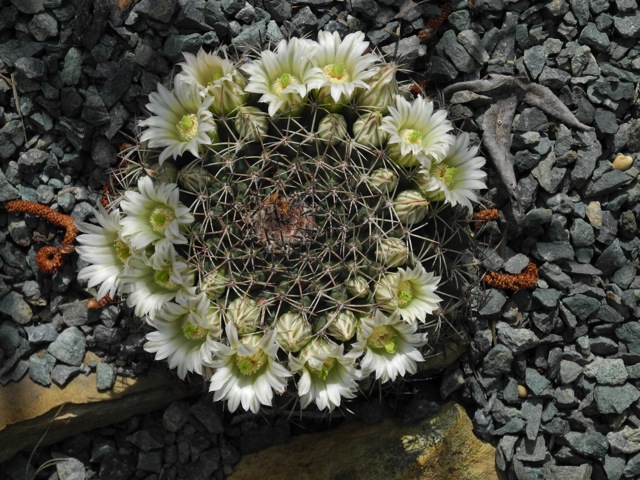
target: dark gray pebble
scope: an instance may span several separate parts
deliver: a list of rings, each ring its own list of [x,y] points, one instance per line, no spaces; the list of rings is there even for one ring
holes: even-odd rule
[[[483,363],[483,374],[490,376],[498,376],[502,374],[511,372],[513,358],[513,354],[509,348],[502,344],[498,344],[488,352],[484,358]]]
[[[165,410],[163,414],[163,427],[170,432],[176,432],[185,425],[189,417],[189,404],[183,401],[176,401],[169,405]]]
[[[76,366],[72,366],[60,364],[56,364],[53,368],[51,372],[51,379],[53,383],[60,387],[63,387],[78,374],[82,371],[80,367]]]
[[[539,343],[539,339],[531,330],[524,328],[513,328],[503,322],[498,322],[497,327],[498,341],[508,347],[512,351],[515,356],[533,348]]]

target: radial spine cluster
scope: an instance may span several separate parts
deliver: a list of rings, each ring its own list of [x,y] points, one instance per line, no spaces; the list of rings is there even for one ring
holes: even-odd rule
[[[159,85],[147,106],[151,116],[142,122],[141,144],[123,154],[122,166],[113,172],[110,208],[96,212],[99,225],[79,224],[80,257],[89,264],[79,275],[92,287],[125,297],[129,306],[151,327],[145,348],[177,370],[182,379],[189,373],[202,374],[205,366],[216,369],[209,386],[216,400],[254,412],[288,390],[297,393],[301,404],[332,410],[357,393],[357,382],[370,376],[384,383],[417,371],[430,326],[437,323],[443,307],[459,287],[454,267],[444,253],[450,240],[458,244],[479,189],[485,188],[483,162],[465,136],[457,142],[446,114],[425,97],[412,98],[396,80],[396,65],[369,51],[361,31],[341,39],[337,33],[321,32],[317,41],[294,39],[281,41],[275,52],[268,51],[235,64],[215,53],[187,54],[171,90]],[[98,276],[102,265],[110,275]]]

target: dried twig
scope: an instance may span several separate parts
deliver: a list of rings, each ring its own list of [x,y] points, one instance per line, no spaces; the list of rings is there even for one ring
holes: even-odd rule
[[[467,90],[493,97],[497,101],[484,113],[483,126],[483,143],[501,178],[518,210],[519,204],[515,195],[517,183],[513,166],[510,159],[511,135],[511,130],[517,106],[522,101],[536,107],[565,124],[580,130],[590,131],[594,128],[581,123],[556,95],[547,87],[534,83],[523,77],[517,77],[495,74],[489,74],[484,79],[456,83],[444,89],[442,93],[445,98],[458,91]]]
[[[510,159],[511,133],[513,120],[518,103],[517,96],[509,96],[498,101],[491,106],[485,113],[483,119],[483,143],[492,159],[495,166],[504,184],[507,188],[510,196],[515,199],[514,193],[517,186],[517,182],[513,165]]]
[[[4,79],[11,87],[16,110],[21,122],[22,127],[25,140],[26,144],[28,140],[24,119],[21,110],[20,102],[16,86],[15,74],[11,74],[10,79],[4,75],[0,74],[0,78]]]

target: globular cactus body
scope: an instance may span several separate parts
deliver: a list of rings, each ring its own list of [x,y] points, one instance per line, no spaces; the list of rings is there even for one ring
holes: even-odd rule
[[[187,55],[174,92],[161,87],[148,106],[154,116],[140,123],[146,128],[141,137],[150,147],[136,164],[127,151],[127,166],[114,173],[110,236],[119,221],[122,226],[117,241],[128,246],[131,258],[121,262],[114,247],[112,263],[121,269],[120,292],[135,298],[141,270],[150,271],[146,281],[164,285],[162,301],[178,304],[183,324],[178,329],[163,328],[190,340],[181,343],[153,331],[150,351],[179,365],[180,358],[201,359],[203,365],[218,368],[210,388],[233,409],[240,405],[253,411],[272,402],[272,391],[282,393],[291,373],[299,374],[298,393],[305,405],[313,401],[318,407],[332,409],[340,405],[339,399],[325,397],[333,387],[345,398],[353,398],[355,381],[365,372],[386,381],[415,371],[429,322],[437,322],[441,291],[453,296],[459,292],[446,251],[463,250],[459,233],[469,212],[441,204],[459,195],[474,201],[476,190],[484,187],[478,157],[449,133],[452,127],[443,111],[434,111],[432,103],[421,97],[413,101],[400,95],[395,66],[366,51],[363,33],[340,36],[322,32],[317,42],[295,39],[281,42],[276,52],[263,52],[259,58],[237,67],[214,54]],[[466,182],[461,191],[455,192],[456,179],[449,175],[446,183],[428,180],[438,161],[456,167]],[[172,321],[162,317],[166,309],[147,298],[142,306],[129,302],[152,326]],[[238,392],[249,384],[256,397],[249,401]],[[181,269],[164,268],[170,262],[187,266],[195,281]],[[445,224],[434,219],[443,208],[451,215]],[[455,144],[458,157],[450,159],[447,151]],[[214,315],[204,314],[203,302],[208,302]],[[355,352],[367,359],[360,370]],[[438,197],[437,187],[452,188]],[[178,344],[192,352],[171,350]],[[188,95],[188,105],[175,100]],[[202,371],[190,364],[184,371]],[[89,248],[84,259],[91,261]]]

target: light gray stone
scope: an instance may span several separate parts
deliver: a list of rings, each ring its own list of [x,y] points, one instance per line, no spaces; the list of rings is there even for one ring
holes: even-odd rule
[[[85,354],[86,342],[84,335],[77,327],[69,327],[60,333],[54,342],[49,345],[47,351],[60,361],[69,365],[76,366],[81,364]]]

